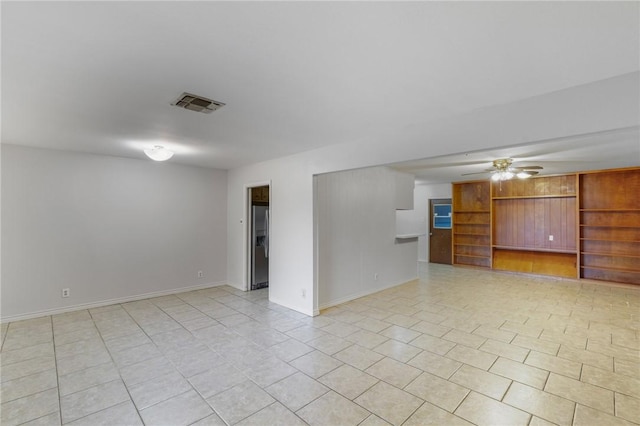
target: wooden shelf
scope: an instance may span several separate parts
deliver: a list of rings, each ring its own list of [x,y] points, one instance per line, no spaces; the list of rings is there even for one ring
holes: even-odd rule
[[[559,198],[575,198],[577,194],[551,194],[547,195],[536,195],[516,196],[494,197],[491,199],[496,200],[501,200],[524,199],[536,199]]]
[[[582,269],[600,270],[607,271],[613,271],[631,273],[639,273],[639,271],[638,270],[623,268],[604,267],[600,266],[592,266],[582,265],[581,268]]]
[[[487,226],[491,225],[489,223],[479,222],[454,222],[454,225],[480,225]]]
[[[573,254],[577,254],[577,250],[557,249],[542,248],[534,247],[524,247],[506,246],[494,245],[493,248],[496,249],[503,250],[526,251],[539,252],[558,253]]]
[[[485,248],[489,246],[482,244],[476,244],[458,243],[453,244],[455,245],[466,246],[477,247],[481,247]]]
[[[464,254],[456,253],[455,256],[466,257],[472,258],[487,259],[491,259],[491,256],[482,256],[476,255]]]
[[[468,213],[477,214],[486,214],[490,213],[490,210],[457,210],[453,212],[454,214],[457,213],[463,213],[470,214]]]
[[[490,243],[491,239],[491,189],[489,181],[476,181],[474,182],[453,183],[452,190],[453,226],[453,254],[454,264],[490,268],[492,259]]]
[[[640,229],[640,226],[630,225],[613,225],[601,224],[597,225],[585,224],[580,224],[580,228],[581,227],[589,228],[587,227],[596,228],[623,228]]]
[[[595,241],[612,242],[633,243],[640,243],[640,240],[631,240],[611,239],[593,238],[589,238],[581,237],[580,240],[583,241]]]
[[[640,255],[633,255],[620,253],[608,252],[610,253],[598,252],[594,252],[582,251],[581,254],[588,255],[597,256],[618,257],[623,257],[640,259]]]
[[[489,234],[485,234],[469,233],[465,233],[455,232],[454,235],[458,235],[473,236],[484,236],[488,237],[490,236]]]
[[[589,209],[581,208],[580,211],[583,212],[606,212],[611,213],[620,212],[624,213],[625,212],[640,212],[640,210],[638,209]]]

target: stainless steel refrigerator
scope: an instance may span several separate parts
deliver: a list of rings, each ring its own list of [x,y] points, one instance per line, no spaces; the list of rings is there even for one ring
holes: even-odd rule
[[[268,260],[269,250],[269,210],[268,206],[252,206],[252,248],[251,271],[251,290],[268,287],[269,273],[269,264]]]

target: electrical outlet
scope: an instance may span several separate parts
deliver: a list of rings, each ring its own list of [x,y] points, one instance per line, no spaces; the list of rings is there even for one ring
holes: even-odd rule
[[[374,273],[373,277],[375,282],[376,281],[378,280],[378,273]]]
[[[68,288],[63,288],[62,291],[62,298],[66,298],[70,296],[70,289]]]
[[[549,235],[549,241],[553,241],[554,240],[554,236],[553,235]]]
[[[198,271],[197,276],[198,274],[198,278],[204,278],[204,274],[203,271]]]
[[[306,298],[306,289],[302,289],[301,292],[302,298]]]

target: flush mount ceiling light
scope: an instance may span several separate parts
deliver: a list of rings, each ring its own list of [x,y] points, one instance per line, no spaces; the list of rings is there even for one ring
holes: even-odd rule
[[[145,149],[144,152],[148,157],[155,161],[165,161],[171,158],[174,153],[160,145],[157,145],[150,149]]]

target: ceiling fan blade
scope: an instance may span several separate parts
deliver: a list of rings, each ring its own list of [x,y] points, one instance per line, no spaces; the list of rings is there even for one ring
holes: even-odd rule
[[[513,168],[525,170],[541,170],[544,168],[541,166],[537,166],[534,165],[530,166],[514,166]]]
[[[460,175],[462,176],[474,175],[481,174],[485,174],[494,172],[494,170],[489,170],[481,172],[467,173]]]

